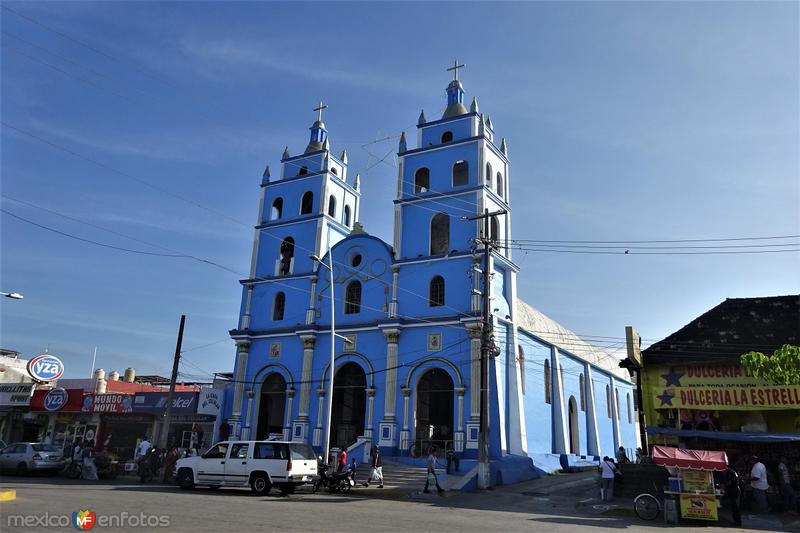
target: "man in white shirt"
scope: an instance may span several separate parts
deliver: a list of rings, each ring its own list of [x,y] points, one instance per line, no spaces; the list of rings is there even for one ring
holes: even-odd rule
[[[767,493],[769,486],[767,479],[767,473],[765,465],[761,462],[757,456],[752,456],[753,464],[750,475],[750,484],[753,490],[754,507],[755,512],[760,513],[764,513],[768,512]]]
[[[152,446],[152,445],[149,441],[147,436],[145,436],[138,446],[136,453],[135,460],[138,461],[142,459],[147,453]]]
[[[614,482],[615,476],[618,471],[612,459],[606,456],[605,456],[600,464],[601,476],[601,500],[606,501],[612,501],[613,499]]]

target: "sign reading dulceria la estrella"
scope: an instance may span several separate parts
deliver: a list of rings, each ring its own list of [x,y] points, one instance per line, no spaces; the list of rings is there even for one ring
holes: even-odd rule
[[[752,410],[772,409],[800,409],[800,385],[775,385],[758,380],[739,365],[687,365],[656,368],[650,369],[649,378],[654,385],[653,390],[655,399],[654,408],[659,409],[679,408],[688,409]]]

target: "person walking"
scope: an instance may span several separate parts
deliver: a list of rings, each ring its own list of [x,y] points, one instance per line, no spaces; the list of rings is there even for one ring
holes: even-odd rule
[[[750,474],[750,484],[753,490],[753,496],[755,507],[755,512],[760,514],[768,512],[767,491],[769,487],[766,468],[757,456],[752,456],[753,464]]]
[[[164,464],[164,470],[163,479],[165,483],[172,483],[173,473],[177,461],[180,457],[181,453],[179,448],[173,444],[170,449],[166,456]]]
[[[787,464],[787,458],[781,455],[778,467],[778,476],[780,488],[780,492],[783,498],[784,510],[785,513],[796,513],[796,497],[793,489],[791,485],[789,470]]]
[[[741,518],[741,495],[739,475],[733,468],[727,467],[726,471],[725,496],[731,509],[732,517],[732,525],[735,527],[741,527],[742,523]]]
[[[135,458],[136,463],[146,456],[148,452],[152,446],[147,435],[145,435],[136,450]]]
[[[444,492],[438,482],[438,478],[436,474],[436,466],[438,465],[438,461],[435,455],[437,449],[436,447],[432,447],[427,459],[427,466],[426,481],[423,492],[425,493],[429,493],[429,487],[431,480],[435,483],[438,493]]]
[[[345,472],[348,466],[347,461],[347,453],[345,448],[343,447],[339,455],[338,469],[336,470],[339,472]]]
[[[363,483],[363,486],[368,487],[371,481],[374,480],[379,481],[378,488],[384,488],[384,480],[382,472],[382,462],[379,448],[377,445],[373,445],[371,449],[371,471],[367,481]]]
[[[601,474],[601,501],[613,501],[614,478],[618,471],[616,466],[613,461],[608,456],[604,456],[600,466]]]

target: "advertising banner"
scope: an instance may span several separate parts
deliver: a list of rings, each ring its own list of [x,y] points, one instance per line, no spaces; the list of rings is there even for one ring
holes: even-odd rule
[[[34,391],[30,404],[30,411],[43,412],[48,411],[52,412],[56,411],[61,412],[80,412],[82,406],[84,393],[84,389],[66,389],[60,388],[38,390]]]
[[[125,394],[110,394],[100,394],[88,395],[84,397],[81,412],[98,413],[132,413],[133,395]]]
[[[680,501],[681,517],[689,519],[695,519],[717,521],[718,517],[716,498],[712,495],[708,495],[700,494],[696,495],[692,494],[680,494]]]
[[[33,388],[33,384],[13,383],[0,384],[0,407],[8,407],[27,406],[30,404]]]
[[[686,469],[682,470],[683,480],[683,490],[688,493],[713,494],[712,475],[710,471]]]
[[[165,413],[168,399],[168,392],[143,392],[136,393],[133,405],[133,412],[138,413],[149,413],[161,415]],[[174,392],[171,414],[194,414],[197,404],[197,392]]]
[[[800,385],[775,385],[761,381],[751,375],[739,365],[690,365],[655,368],[649,372],[649,381],[654,384],[655,409],[671,408],[697,410],[743,410],[800,409]]]
[[[655,408],[672,408],[718,410],[757,410],[780,409],[800,409],[800,386],[779,386],[724,387],[665,388],[657,390]]]
[[[218,415],[222,401],[223,390],[214,388],[202,388],[199,393],[197,409],[197,414],[209,415],[215,417]]]

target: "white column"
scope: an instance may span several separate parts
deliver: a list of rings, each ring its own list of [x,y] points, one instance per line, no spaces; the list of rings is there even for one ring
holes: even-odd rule
[[[585,376],[584,389],[583,393],[586,399],[587,439],[587,450],[589,455],[601,456],[600,447],[599,434],[597,428],[597,417],[594,392],[592,369],[590,363],[585,363],[584,372]]]
[[[367,409],[365,425],[365,432],[364,436],[370,443],[370,447],[372,444],[373,424],[374,402],[376,392],[374,388],[366,388],[367,402]]]
[[[286,403],[286,411],[284,417],[283,440],[291,440],[292,417],[293,409],[293,399],[296,391],[292,388],[287,388],[286,393],[287,400]]]
[[[312,369],[315,341],[316,337],[313,335],[301,336],[303,343],[303,359],[298,412],[298,420],[305,422],[309,420],[310,395],[312,375]]]
[[[456,387],[455,392],[457,395],[456,431],[454,435],[454,450],[457,452],[463,452],[464,448],[465,435],[464,432],[464,398],[466,390],[465,387]]]
[[[237,340],[236,342],[238,351],[237,355],[235,377],[236,382],[234,388],[232,412],[230,419],[233,425],[233,433],[237,438],[240,436],[242,407],[244,384],[247,366],[250,344],[250,340]]]
[[[317,284],[317,276],[311,276],[311,285],[309,301],[309,306],[307,310],[306,317],[306,324],[313,324],[315,321],[315,300]]]
[[[553,415],[554,453],[561,454],[569,453],[567,425],[565,413],[563,391],[563,383],[561,379],[559,351],[554,345],[551,349],[551,373],[553,386],[552,403]]]
[[[409,449],[410,443],[409,418],[409,406],[411,391],[411,389],[406,387],[402,387],[403,401],[403,428],[400,437],[400,449],[405,450]]]
[[[248,285],[247,288],[246,296],[245,311],[241,318],[240,329],[245,330],[249,328],[250,319],[251,313],[251,307],[253,290],[252,285]]]
[[[324,387],[322,387],[317,389],[318,397],[318,401],[317,422],[314,430],[313,441],[313,446],[320,446],[321,444],[322,425],[325,418],[324,410],[325,394],[326,392]]]
[[[398,286],[399,265],[392,265],[392,292],[390,305],[389,310],[389,318],[393,318],[397,316],[398,310],[397,294]]]
[[[253,400],[254,394],[252,390],[248,389],[246,393],[247,397],[247,413],[245,418],[245,422],[242,428],[241,433],[241,438],[248,441],[253,430],[253,425],[255,422],[253,414]]]
[[[619,415],[617,401],[616,379],[612,376],[610,378],[610,398],[612,410],[612,422],[614,442],[614,448],[613,452],[615,455],[621,442],[619,422]]]
[[[398,355],[399,330],[385,330],[384,333],[387,343],[386,352],[385,393],[384,400],[384,421],[395,421],[397,373]]]

